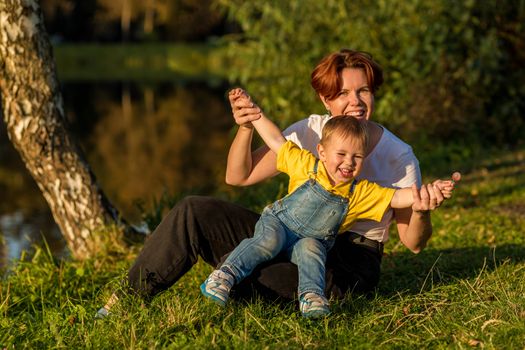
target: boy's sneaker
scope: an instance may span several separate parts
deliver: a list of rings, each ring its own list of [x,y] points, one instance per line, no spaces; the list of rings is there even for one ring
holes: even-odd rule
[[[104,307],[101,307],[97,312],[95,316],[95,319],[104,319],[110,315],[110,314],[109,310]]]
[[[330,313],[329,304],[327,300],[324,296],[314,293],[306,293],[301,296],[299,302],[300,306],[300,310],[303,316],[307,318],[317,318],[329,315]]]
[[[230,291],[234,283],[234,277],[231,275],[221,270],[214,270],[206,280],[200,287],[201,293],[207,298],[220,305],[224,307],[228,300]]]

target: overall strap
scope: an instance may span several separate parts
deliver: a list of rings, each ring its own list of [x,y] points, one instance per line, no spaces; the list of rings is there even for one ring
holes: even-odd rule
[[[350,198],[353,193],[355,189],[357,183],[357,179],[356,181],[355,177],[349,189],[349,196]]]
[[[317,158],[316,157],[314,165],[313,170],[308,171],[309,177],[312,178],[312,175],[315,179],[317,172],[319,159]]]

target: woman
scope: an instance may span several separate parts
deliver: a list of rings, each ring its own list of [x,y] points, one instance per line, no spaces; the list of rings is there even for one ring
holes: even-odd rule
[[[292,125],[283,132],[286,137],[317,155],[316,150],[324,123],[333,115],[350,115],[366,123],[370,139],[361,177],[388,187],[409,187],[414,183],[420,185],[421,177],[417,160],[411,148],[380,125],[370,120],[374,109],[374,94],[383,82],[382,68],[366,53],[344,49],[323,58],[313,71],[311,83],[329,113],[325,115],[313,115]],[[132,290],[144,296],[151,297],[173,285],[196,263],[199,256],[214,267],[245,238],[252,236],[259,214],[231,203],[208,197],[190,196],[180,201],[163,220],[150,237],[128,273],[129,284]],[[380,223],[369,221],[354,225],[351,231],[338,235],[334,247],[328,255],[326,265],[326,296],[341,298],[348,292],[368,292],[378,285],[383,247],[383,242],[387,241],[389,224],[395,218],[401,241],[407,248],[416,253],[424,248],[432,233],[430,211],[438,207],[444,199],[434,193],[434,184],[423,186],[421,200],[411,209],[389,211]],[[231,101],[234,118],[239,127],[229,152],[226,174],[226,183],[244,186],[254,184],[277,173],[275,154],[265,146],[251,153],[251,144],[253,133],[252,121],[260,117],[260,110],[253,102],[243,100]],[[297,268],[285,258],[278,257],[260,267],[236,289],[238,294],[257,292],[263,296],[293,299],[297,288]],[[117,299],[114,294],[98,314],[104,317]]]
[[[317,155],[315,146],[319,141],[322,128],[331,115],[350,115],[366,123],[370,139],[362,174],[358,176],[386,187],[409,187],[414,183],[420,185],[421,177],[418,162],[410,147],[380,125],[370,120],[374,110],[374,94],[383,82],[382,68],[366,53],[343,49],[322,59],[311,74],[311,84],[329,113],[325,115],[313,115],[292,125],[284,131],[284,135],[302,147]],[[427,185],[428,196],[422,197],[417,210],[407,209],[398,209],[388,212],[380,223],[371,221],[359,222],[336,244],[335,252],[329,255],[327,265],[327,279],[331,279],[331,283],[327,283],[327,290],[332,296],[341,297],[348,291],[367,291],[373,289],[378,283],[383,244],[388,238],[389,225],[395,216],[401,242],[414,253],[420,252],[426,245],[432,233],[430,211],[438,207],[444,199],[440,196],[436,196],[432,185]],[[274,153],[263,147],[250,154],[251,137],[253,132],[251,122],[259,117],[259,107],[241,100],[233,105],[234,117],[239,128],[229,153],[226,180],[231,185],[251,185],[276,174],[276,158]]]

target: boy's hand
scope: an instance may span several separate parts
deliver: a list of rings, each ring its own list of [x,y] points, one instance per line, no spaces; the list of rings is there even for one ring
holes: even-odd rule
[[[454,172],[451,177],[451,180],[437,180],[433,182],[433,186],[437,188],[435,189],[440,192],[443,196],[446,199],[450,198],[455,187],[455,184],[461,180],[461,173],[457,172]],[[442,201],[437,203],[437,207],[438,206],[440,205]]]
[[[445,199],[451,198],[456,182],[460,181],[462,175],[458,172],[454,172],[452,175],[452,180],[436,180],[431,184],[423,185],[419,191],[414,183],[412,190],[414,202],[412,208],[416,212],[424,212],[438,208]]]
[[[251,122],[260,118],[262,110],[252,101],[250,96],[241,88],[235,88],[229,91],[228,97],[231,105],[232,113],[236,123],[240,126],[249,128],[253,128]]]
[[[436,208],[439,207],[440,203],[444,200],[443,196],[440,191],[436,191],[436,190],[433,184],[427,184],[422,185],[421,189],[418,189],[416,184],[413,184],[412,187],[413,201],[412,210],[415,212],[427,212]]]

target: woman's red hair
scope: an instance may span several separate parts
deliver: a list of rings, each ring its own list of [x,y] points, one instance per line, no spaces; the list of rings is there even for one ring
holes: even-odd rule
[[[328,100],[333,100],[342,89],[341,73],[344,68],[356,68],[363,69],[367,78],[369,86],[374,94],[383,82],[383,72],[381,67],[378,63],[374,61],[371,55],[365,52],[343,49],[338,52],[330,54],[322,59],[314,69],[311,75],[311,85],[318,94],[324,97]]]

